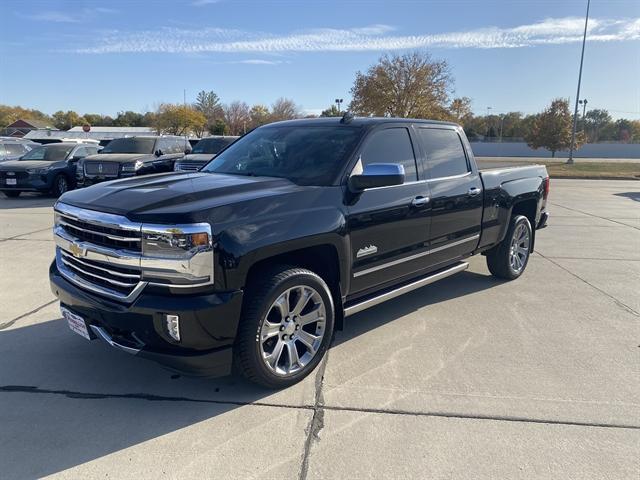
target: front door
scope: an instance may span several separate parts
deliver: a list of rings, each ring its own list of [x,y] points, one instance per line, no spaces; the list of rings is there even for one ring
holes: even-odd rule
[[[480,234],[483,203],[482,181],[477,170],[466,155],[460,135],[455,128],[417,127],[418,137],[425,153],[431,196],[431,218],[429,242],[429,260],[432,267],[449,262],[471,253],[477,247]]]
[[[424,268],[427,260],[423,254],[427,245],[429,225],[429,188],[427,182],[419,177],[410,128],[403,126],[376,129],[369,134],[362,146],[357,163],[352,173],[360,173],[365,165],[372,163],[392,163],[403,164],[405,171],[405,183],[401,185],[368,189],[354,198],[348,207],[348,229],[350,233],[352,260],[350,295],[365,292]]]

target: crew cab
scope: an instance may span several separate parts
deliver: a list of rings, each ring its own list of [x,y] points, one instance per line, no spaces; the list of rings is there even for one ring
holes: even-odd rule
[[[174,167],[174,171],[197,171],[211,160],[222,150],[239,138],[238,136],[214,136],[201,139],[193,148],[191,152],[182,159],[175,162]]]
[[[536,229],[546,225],[549,179],[544,165],[479,171],[463,130],[455,124],[423,120],[345,117],[276,122],[256,129],[236,141],[197,173],[170,173],[118,180],[64,194],[55,206],[56,257],[50,268],[51,287],[72,330],[88,339],[100,338],[117,349],[156,361],[181,372],[208,375],[227,375],[234,366],[252,381],[277,389],[300,381],[316,367],[327,349],[334,329],[341,329],[346,317],[433,282],[466,270],[470,255],[484,254],[491,274],[511,281],[523,274],[535,245]]]
[[[23,192],[33,192],[50,193],[56,197],[75,187],[76,168],[77,162],[86,157],[97,153],[98,149],[95,145],[76,142],[64,142],[38,146],[29,151],[19,159],[0,163],[0,189],[7,197],[17,197]]]
[[[78,164],[76,179],[79,187],[87,186],[107,180],[146,174],[173,171],[174,163],[192,150],[190,144],[184,137],[164,135],[162,136],[136,136],[113,139],[96,155],[88,157]]]

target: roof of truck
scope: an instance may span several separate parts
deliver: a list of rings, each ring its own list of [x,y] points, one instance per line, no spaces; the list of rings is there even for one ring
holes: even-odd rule
[[[347,125],[356,126],[367,126],[385,123],[416,123],[431,124],[451,126],[458,126],[456,123],[443,121],[419,119],[388,117],[362,117],[354,116],[343,124]],[[266,126],[283,125],[323,125],[340,124],[343,117],[321,117],[319,118],[299,119],[282,121],[266,125]]]

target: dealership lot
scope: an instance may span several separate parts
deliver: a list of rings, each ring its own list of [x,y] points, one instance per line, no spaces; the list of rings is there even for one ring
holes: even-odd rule
[[[536,249],[524,277],[508,284],[490,277],[482,257],[472,259],[470,270],[349,318],[345,330],[337,333],[327,358],[310,378],[284,392],[265,391],[234,377],[211,380],[176,376],[156,365],[83,339],[69,331],[48,288],[47,270],[53,254],[51,198],[34,195],[0,200],[0,472],[2,479],[53,476],[61,478],[115,477],[312,478],[472,478],[635,478],[640,440],[640,370],[638,343],[640,328],[640,182],[557,180],[552,182],[550,227],[538,233]]]

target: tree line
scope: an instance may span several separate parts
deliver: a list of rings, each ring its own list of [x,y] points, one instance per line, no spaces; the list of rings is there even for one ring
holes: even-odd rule
[[[547,148],[552,151],[566,148],[566,137],[571,128],[572,117],[567,100],[556,99],[542,112],[528,116],[516,111],[500,114],[474,115],[471,109],[472,100],[468,97],[454,97],[454,80],[446,60],[435,60],[425,51],[402,54],[384,55],[365,72],[357,72],[350,92],[352,99],[347,109],[357,115],[420,118],[451,121],[461,124],[471,140],[487,140],[510,139],[525,140],[534,148]],[[151,127],[159,133],[204,135],[208,133],[216,135],[240,135],[258,126],[271,122],[304,117],[302,110],[291,98],[280,98],[271,105],[259,104],[250,105],[239,100],[224,104],[215,92],[203,90],[197,94],[195,102],[187,104],[163,103],[153,112],[122,111],[114,117],[93,113],[80,114],[74,111],[57,111],[50,116],[40,111],[0,104],[0,129],[20,118],[38,120],[63,131],[77,125]],[[605,109],[593,109],[578,117],[578,143],[607,141],[633,143],[640,143],[640,120],[619,119],[614,121]],[[341,116],[344,112],[336,105],[332,103],[319,116]]]

